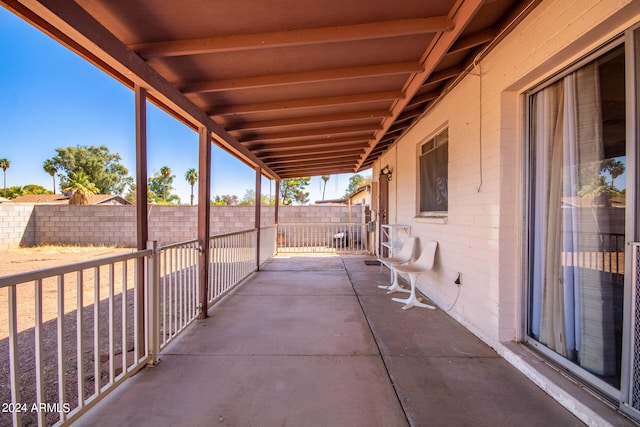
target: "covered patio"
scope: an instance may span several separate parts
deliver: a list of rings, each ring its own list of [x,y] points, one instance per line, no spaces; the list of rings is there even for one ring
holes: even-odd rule
[[[388,271],[364,262],[373,257],[361,255],[296,255],[274,257],[211,310],[208,318],[193,325],[161,354],[159,364],[141,371],[80,418],[76,425],[167,425],[219,425],[356,426],[451,425],[487,426],[508,425],[583,425],[578,420],[490,348],[440,310],[404,310],[375,285],[388,282]]]
[[[77,371],[78,401],[59,421],[87,425],[311,425],[315,426],[484,425],[635,425],[615,405],[629,403],[625,389],[623,399],[593,389],[527,346],[523,317],[525,231],[519,199],[524,188],[518,130],[522,127],[518,95],[565,66],[566,51],[551,48],[570,39],[575,60],[623,24],[624,9],[602,1],[589,10],[590,17],[606,6],[606,21],[574,35],[584,11],[573,21],[554,23],[567,7],[578,9],[577,4],[536,0],[359,1],[269,2],[253,0],[226,2],[143,0],[137,2],[16,0],[0,0],[1,5],[39,28],[134,91],[137,203],[137,253],[106,261],[110,298],[104,299],[94,278],[92,359],[84,362],[82,315],[71,327],[65,326],[64,274],[78,274],[77,313],[83,311],[83,269],[93,269],[96,278],[104,264],[86,263],[78,271],[64,268],[50,270],[58,285],[57,358],[58,403],[64,405],[69,365]],[[372,255],[274,255],[280,218],[276,201],[273,224],[255,207],[255,228],[221,236],[211,234],[211,144],[224,148],[256,171],[255,197],[260,201],[262,177],[275,180],[373,169],[374,217],[365,225],[383,256],[382,227],[411,222],[413,236],[439,242],[440,262],[431,297],[438,310],[403,309],[377,286],[389,282],[388,271],[364,262]],[[147,103],[153,103],[199,134],[197,235],[190,241],[159,247],[149,239],[147,192]],[[416,159],[432,150],[445,129],[452,143],[441,178],[451,178],[452,202],[444,216],[418,205],[421,166]],[[8,288],[11,399],[20,402],[17,286],[35,281],[36,302],[41,296],[43,276],[0,278],[0,287]],[[35,322],[37,404],[49,403],[42,389],[43,365],[42,322],[36,308]],[[115,361],[127,361],[126,347],[136,361],[119,375]],[[545,69],[513,61],[526,46],[522,60],[545,62]],[[77,334],[77,348],[66,349],[65,331]],[[101,372],[100,350],[108,347],[108,372]],[[452,284],[463,273],[463,297]],[[65,354],[77,351],[77,368]],[[413,132],[412,139],[400,148],[402,138]],[[21,425],[21,416],[13,414],[13,425]],[[93,369],[94,376],[82,375],[85,368]],[[492,54],[497,62],[481,63]],[[39,426],[49,423],[39,414]],[[565,39],[551,37],[566,32]]]

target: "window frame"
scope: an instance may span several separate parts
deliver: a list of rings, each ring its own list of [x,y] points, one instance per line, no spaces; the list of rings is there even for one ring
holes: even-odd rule
[[[449,125],[446,124],[441,126],[435,131],[416,145],[416,156],[417,160],[416,171],[417,191],[416,198],[416,218],[447,218],[449,209],[448,197],[449,195],[448,189],[449,171],[449,144],[450,140],[449,133]],[[446,151],[447,161],[445,166],[446,170],[447,190],[447,205],[446,210],[434,210],[422,211],[423,194],[423,190],[425,185],[422,181],[421,170],[423,157],[427,156],[435,151],[442,146],[446,146]],[[424,152],[424,146],[433,143],[433,147]],[[446,132],[446,140],[443,142],[438,139]]]

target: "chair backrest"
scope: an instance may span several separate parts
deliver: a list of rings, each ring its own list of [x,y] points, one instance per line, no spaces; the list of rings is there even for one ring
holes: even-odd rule
[[[408,237],[401,248],[398,254],[395,258],[405,260],[405,262],[409,262],[413,257],[415,251],[416,241],[416,237]]]
[[[423,270],[428,270],[432,269],[435,259],[435,255],[438,243],[435,241],[429,241],[422,247],[422,251],[420,255],[413,265]]]

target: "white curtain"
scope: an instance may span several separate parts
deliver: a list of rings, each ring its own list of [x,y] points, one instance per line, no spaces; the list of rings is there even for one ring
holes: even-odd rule
[[[533,219],[531,313],[531,333],[542,343],[567,359],[576,360],[586,368],[602,375],[609,374],[604,349],[608,344],[608,333],[598,333],[598,323],[602,321],[602,310],[593,305],[603,306],[602,293],[593,292],[593,286],[601,288],[598,271],[585,272],[580,263],[582,234],[596,231],[587,229],[582,219],[584,200],[579,197],[579,190],[593,178],[593,172],[604,157],[599,75],[597,63],[591,63],[535,94],[532,103],[532,138],[535,169]]]

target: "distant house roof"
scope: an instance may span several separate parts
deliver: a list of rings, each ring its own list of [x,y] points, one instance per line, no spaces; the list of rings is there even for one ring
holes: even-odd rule
[[[12,200],[7,199],[3,197],[0,197],[0,203],[3,203],[12,202]]]
[[[337,205],[337,204],[341,205],[345,204],[345,198],[342,198],[338,199],[333,199],[319,200],[315,201],[315,204],[325,204],[329,205],[329,204],[333,205]]]
[[[44,204],[69,204],[69,195],[59,194],[32,194],[17,197],[11,200],[12,202],[19,203]],[[89,205],[131,205],[130,202],[118,195],[102,195],[91,195],[87,196]]]
[[[316,201],[315,204],[347,204],[349,200],[358,194],[366,190],[369,190],[370,184],[365,184],[352,192],[339,199],[332,199]]]

